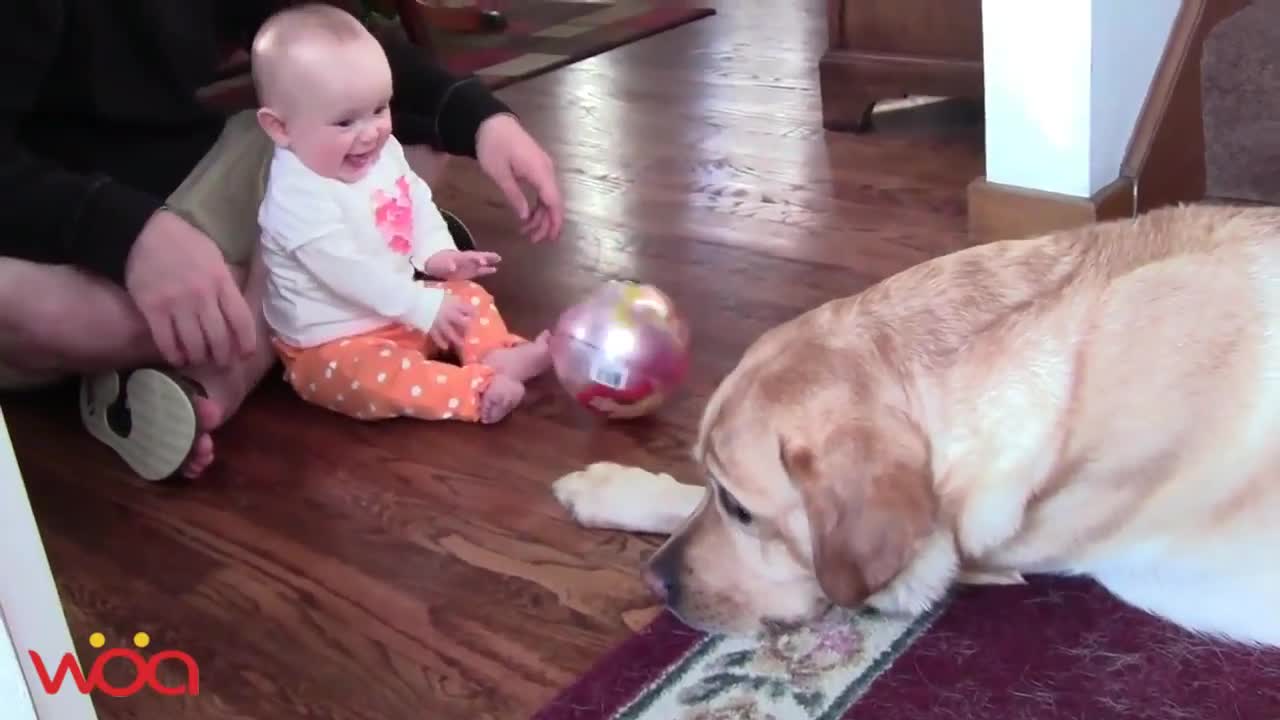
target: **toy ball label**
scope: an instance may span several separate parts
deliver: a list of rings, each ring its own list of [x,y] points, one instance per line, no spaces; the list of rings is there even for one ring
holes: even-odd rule
[[[589,373],[589,378],[593,382],[615,390],[623,389],[627,385],[628,373],[624,368],[606,361],[597,361],[592,364]]]

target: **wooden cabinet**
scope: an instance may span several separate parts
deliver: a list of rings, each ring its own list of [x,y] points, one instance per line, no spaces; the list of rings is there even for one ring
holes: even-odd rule
[[[877,101],[913,95],[960,97],[981,101],[983,93],[981,0],[828,0],[829,46],[819,65],[824,128],[835,130],[862,132],[869,128],[872,109]]]

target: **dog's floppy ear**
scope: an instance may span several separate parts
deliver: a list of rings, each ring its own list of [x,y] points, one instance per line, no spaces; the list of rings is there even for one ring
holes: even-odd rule
[[[919,542],[928,537],[934,527],[938,504],[931,480],[928,446],[917,426],[900,417],[898,421],[875,427],[850,423],[826,430],[815,443],[796,436],[781,442],[782,463],[802,495],[811,529],[815,572],[823,592],[831,602],[844,607],[856,607],[887,584],[909,564]]]

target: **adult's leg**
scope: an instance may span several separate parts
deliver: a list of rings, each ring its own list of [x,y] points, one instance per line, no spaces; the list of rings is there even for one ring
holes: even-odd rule
[[[162,363],[143,318],[123,289],[69,267],[51,267],[0,258],[0,362],[2,387],[25,386],[70,375],[88,374],[82,382],[81,415],[90,433],[114,448],[141,476],[156,480],[181,461],[183,474],[192,477],[202,472],[213,459],[212,431],[225,422],[275,362],[261,311],[266,276],[258,257],[257,213],[273,146],[249,111],[232,117],[214,147],[168,199],[168,207],[206,233],[219,246],[239,280],[256,319],[258,340],[253,354],[229,367],[202,366],[181,368],[181,375],[200,386],[192,393],[170,373],[148,368],[133,373],[128,370]],[[138,416],[151,419],[153,426],[138,428]],[[170,418],[186,422],[163,422]]]
[[[256,339],[253,353],[227,367],[209,365],[182,369],[182,374],[199,384],[202,392],[191,397],[199,432],[181,472],[189,478],[202,473],[214,459],[213,431],[229,419],[276,362],[262,310],[267,276],[258,251],[260,233],[257,218],[273,147],[270,140],[258,125],[253,111],[244,111],[230,117],[219,140],[168,199],[169,208],[206,233],[220,248],[229,265],[242,273],[244,297],[254,315]]]
[[[5,368],[2,388],[27,387],[81,373],[150,364],[161,360],[145,320],[125,291],[115,284],[70,266],[45,265],[9,258],[0,258],[0,364]]]
[[[0,365],[7,380],[0,389],[36,384],[38,380],[154,364],[162,361],[144,319],[122,287],[70,266],[45,265],[0,257]],[[271,145],[249,112],[232,117],[217,143],[168,200],[169,208],[209,235],[220,248],[253,308],[260,307],[264,277],[259,269],[251,273],[258,238],[257,209],[263,190]]]
[[[182,470],[184,476],[194,478],[204,472],[214,459],[214,444],[211,433],[232,417],[247,397],[277,362],[270,341],[269,330],[261,311],[266,283],[266,272],[256,254],[245,274],[244,297],[254,315],[256,340],[252,354],[226,367],[207,365],[184,370],[182,374],[198,383],[203,393],[191,397],[199,432]]]
[[[31,388],[79,375],[88,375],[81,388],[81,415],[90,433],[110,446],[143,478],[159,479],[171,474],[176,465],[183,462],[189,471],[200,471],[212,457],[212,445],[205,428],[216,426],[252,383],[252,376],[266,370],[256,356],[231,369],[187,368],[188,376],[204,386],[208,395],[193,402],[184,383],[152,367],[163,362],[144,319],[126,292],[115,284],[69,266],[43,265],[0,257],[0,389]],[[261,280],[251,285],[248,270],[231,267],[249,297],[261,298]],[[129,373],[116,373],[117,368],[149,368]]]

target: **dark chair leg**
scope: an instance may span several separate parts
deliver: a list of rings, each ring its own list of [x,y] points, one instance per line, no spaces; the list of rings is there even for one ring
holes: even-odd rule
[[[440,211],[443,216],[452,238],[457,248],[463,251],[471,251],[477,248],[473,234],[459,218],[451,212],[447,210],[441,209]]]

